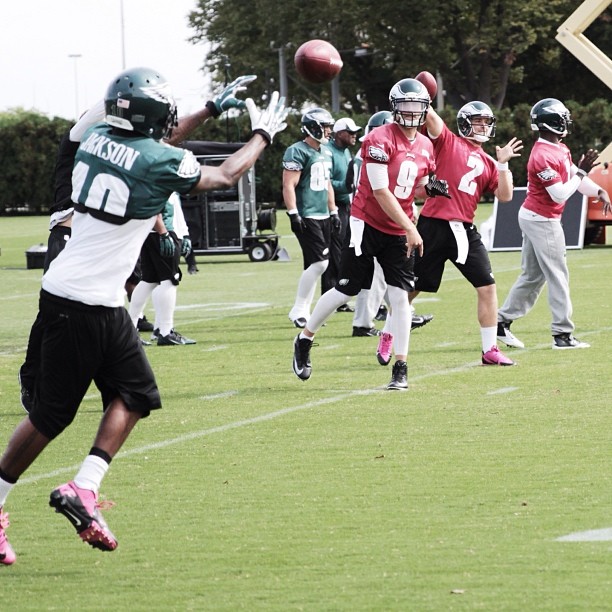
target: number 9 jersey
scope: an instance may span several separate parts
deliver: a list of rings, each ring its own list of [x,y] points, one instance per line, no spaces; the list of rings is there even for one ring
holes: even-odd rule
[[[392,235],[402,235],[406,232],[386,214],[374,196],[368,176],[368,164],[386,165],[389,182],[387,187],[395,197],[405,213],[414,221],[413,204],[416,187],[431,173],[436,171],[432,142],[417,131],[414,141],[410,141],[398,125],[394,123],[379,126],[366,135],[360,151],[363,160],[357,190],[352,201],[351,216],[362,220],[379,231]]]

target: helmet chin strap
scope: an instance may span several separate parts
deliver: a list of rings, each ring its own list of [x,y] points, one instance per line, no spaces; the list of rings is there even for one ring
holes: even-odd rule
[[[484,143],[488,141],[489,141],[490,137],[489,136],[479,135],[474,134],[468,138],[479,143]]]

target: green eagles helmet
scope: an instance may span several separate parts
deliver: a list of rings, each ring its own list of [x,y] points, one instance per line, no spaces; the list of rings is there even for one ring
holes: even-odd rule
[[[546,98],[536,103],[530,111],[531,127],[533,131],[549,131],[563,137],[571,132],[572,122],[570,112],[563,103],[556,99],[550,98]]]
[[[110,84],[105,95],[105,122],[114,127],[139,133],[157,140],[170,135],[172,128],[177,125],[177,115],[176,106],[168,83],[165,78],[156,71],[149,68],[140,67],[128,70],[118,75]]]
[[[459,111],[457,115],[457,124],[460,135],[465,138],[469,138],[482,143],[486,142],[495,135],[496,125],[496,119],[490,107],[486,104],[480,101],[473,101],[464,105]],[[485,119],[486,125],[478,126],[475,131],[473,122],[475,118]],[[479,134],[476,130],[482,130]]]
[[[329,112],[322,108],[315,107],[305,112],[301,119],[301,131],[320,143],[325,141],[324,126],[333,126],[334,120],[332,116]]]
[[[373,114],[368,121],[365,133],[369,133],[373,128],[379,127],[383,125],[393,123],[393,114],[389,111],[380,111]]]
[[[365,129],[364,135],[358,140],[362,143],[365,138],[365,136],[371,132],[374,129],[383,125],[393,123],[393,114],[389,111],[380,111],[373,114],[369,119]]]

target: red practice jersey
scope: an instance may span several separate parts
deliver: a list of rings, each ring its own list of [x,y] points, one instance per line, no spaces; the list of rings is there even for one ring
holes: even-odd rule
[[[402,235],[406,232],[386,214],[374,196],[369,180],[367,169],[368,164],[386,164],[389,180],[389,189],[396,198],[406,214],[413,220],[413,204],[416,187],[423,177],[436,170],[432,145],[429,139],[418,132],[414,141],[410,142],[400,127],[393,123],[378,127],[366,136],[361,148],[361,155],[363,160],[358,187],[352,203],[351,215],[362,220],[379,231],[392,235]]]
[[[565,183],[569,180],[572,161],[570,150],[564,143],[555,144],[541,139],[535,143],[529,158],[527,167],[528,173],[528,183],[526,197],[523,207],[542,216],[550,218],[560,218],[566,203],[555,203],[546,190],[546,187],[559,183]]]
[[[440,135],[432,140],[436,158],[437,178],[447,180],[450,199],[440,196],[426,199],[420,214],[449,221],[456,220],[468,223],[473,223],[476,209],[483,194],[496,191],[498,184],[499,174],[496,161],[479,146],[466,139],[456,135],[445,126]]]

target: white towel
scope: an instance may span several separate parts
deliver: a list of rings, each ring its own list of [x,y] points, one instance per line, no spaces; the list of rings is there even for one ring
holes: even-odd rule
[[[459,221],[449,221],[450,226],[455,238],[457,245],[457,257],[456,262],[460,264],[465,264],[468,255],[469,245],[465,228],[463,222]]]
[[[350,244],[349,246],[354,248],[356,256],[362,255],[361,246],[365,224],[363,220],[350,216],[349,222],[351,235]]]

